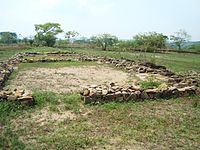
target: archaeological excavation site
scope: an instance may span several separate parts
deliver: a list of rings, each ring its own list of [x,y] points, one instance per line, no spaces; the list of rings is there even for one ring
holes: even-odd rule
[[[198,83],[193,76],[195,75],[185,76],[176,74],[169,70],[165,67],[156,65],[150,62],[136,62],[136,61],[123,58],[118,59],[109,57],[102,57],[94,56],[72,52],[28,52],[26,53],[18,53],[5,62],[0,64],[0,86],[1,90],[0,94],[0,98],[6,101],[15,101],[26,104],[34,104],[34,98],[31,93],[36,89],[51,91],[58,93],[79,93],[84,104],[93,104],[104,103],[112,101],[118,102],[139,101],[160,99],[167,100],[173,98],[184,97],[192,95],[199,94]],[[69,63],[66,65],[55,67],[37,67],[37,63],[55,63],[58,62]],[[25,70],[19,70],[19,64],[36,64],[35,66]],[[10,78],[13,72],[17,72],[14,78]],[[77,65],[76,63],[80,63],[82,65]]]

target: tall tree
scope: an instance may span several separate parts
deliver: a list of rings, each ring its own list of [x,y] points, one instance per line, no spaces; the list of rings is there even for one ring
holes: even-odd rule
[[[37,33],[35,36],[35,41],[36,45],[39,45],[51,47],[55,44],[57,37],[56,39],[56,35],[63,32],[63,30],[61,28],[59,23],[55,23],[47,22],[49,23],[41,24],[36,24],[35,26],[35,30]]]
[[[113,46],[112,45],[118,42],[118,38],[116,36],[109,34],[103,34],[96,36],[92,36],[90,39],[90,41],[98,46],[99,46],[103,49],[101,50],[107,50],[108,45],[109,46]]]
[[[170,40],[172,40],[174,44],[178,47],[179,50],[183,47],[185,43],[189,41],[191,37],[185,30],[178,30],[180,31],[173,33],[175,34],[170,36]]]
[[[12,32],[0,32],[0,43],[6,44],[10,44],[17,43],[17,34]]]

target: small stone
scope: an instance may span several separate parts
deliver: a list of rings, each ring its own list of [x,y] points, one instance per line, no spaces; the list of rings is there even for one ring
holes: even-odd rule
[[[141,92],[140,91],[136,91],[134,92],[137,98],[135,99],[139,99],[141,94]]]
[[[143,91],[140,96],[142,100],[143,99],[144,101],[144,99],[148,99],[149,98],[146,92],[144,91]]]
[[[154,94],[158,92],[158,89],[147,89],[146,92],[148,95],[149,93],[152,94],[153,93]]]
[[[146,68],[142,67],[140,67],[139,69],[138,67],[138,72],[141,73],[145,73],[146,72]]]
[[[109,88],[108,92],[109,94],[114,93],[116,92],[111,88]]]
[[[20,103],[27,104],[28,104],[28,105],[33,103],[33,97],[29,96],[25,96],[21,97],[17,99]]]
[[[14,95],[17,97],[21,97],[22,95],[22,93],[17,91],[16,93],[15,91]]]
[[[11,91],[4,91],[2,92],[6,95],[12,95],[14,93]]]
[[[116,91],[117,90],[121,87],[117,86],[113,86],[112,89]]]
[[[137,95],[135,93],[131,93],[129,97],[129,100],[136,100],[137,99]]]
[[[110,85],[111,87],[115,86],[115,83],[111,82],[113,83],[110,83]]]
[[[123,94],[120,92],[122,91],[119,91],[114,94],[116,95]]]
[[[128,88],[132,90],[134,91],[136,91],[140,90],[140,87],[135,86],[131,86],[131,87]]]
[[[93,98],[88,97],[84,97],[84,104],[89,104],[93,102],[92,99]]]
[[[90,90],[87,89],[83,91],[83,96],[88,96],[90,94]]]
[[[176,91],[177,89],[177,87],[169,87],[168,90],[171,91]]]
[[[17,100],[17,96],[13,95],[9,95],[7,98],[8,101],[16,101]]]
[[[104,95],[108,94],[108,90],[102,90],[102,94]]]
[[[123,91],[122,92],[123,95],[129,94],[127,92]]]
[[[98,86],[96,85],[90,85],[91,88],[96,88]]]

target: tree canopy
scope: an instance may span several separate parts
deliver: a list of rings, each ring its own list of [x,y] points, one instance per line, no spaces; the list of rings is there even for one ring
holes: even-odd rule
[[[35,36],[35,44],[38,45],[47,46],[51,47],[55,44],[57,37],[56,39],[56,35],[63,32],[63,30],[61,28],[59,23],[52,23],[48,22],[50,23],[40,24],[36,24],[35,26],[35,30],[37,33]]]
[[[107,50],[108,45],[109,46],[113,46],[112,45],[118,42],[118,38],[116,36],[109,34],[103,34],[96,36],[92,36],[90,39],[90,41],[98,46],[99,46],[103,49],[101,50]]]
[[[70,41],[71,38],[74,38],[79,35],[79,33],[75,31],[69,31],[65,33],[65,38],[66,38]],[[72,40],[72,42],[73,42],[73,41]]]
[[[158,48],[164,48],[166,45],[166,40],[169,38],[161,33],[151,32],[146,32],[148,33],[140,34],[136,35],[134,38],[134,39],[138,46],[139,46],[145,49],[146,50],[154,50]]]
[[[184,30],[178,30],[180,31],[173,33],[175,34],[170,36],[170,40],[174,41],[172,42],[178,47],[179,51],[185,43],[188,42],[191,36]]]
[[[17,43],[17,34],[13,32],[0,32],[0,43],[6,44],[10,44]]]

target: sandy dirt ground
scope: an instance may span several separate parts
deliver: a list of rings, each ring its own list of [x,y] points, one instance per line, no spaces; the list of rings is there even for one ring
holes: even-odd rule
[[[93,65],[89,66],[72,66],[60,68],[37,68],[30,70],[20,71],[17,75],[15,79],[11,80],[9,85],[5,88],[13,89],[17,88],[18,89],[22,89],[31,90],[38,89],[51,91],[59,93],[66,93],[78,92],[89,85],[109,84],[113,82],[117,84],[118,85],[134,85],[136,81],[145,79],[150,75],[146,74],[131,74],[108,66],[96,65]],[[158,78],[163,78],[161,77],[155,77]]]
[[[112,82],[114,82],[120,85],[126,84],[129,80],[129,74],[125,72],[109,67],[105,66],[95,65],[93,66],[72,66],[60,68],[37,68],[30,70],[20,71],[17,75],[15,79],[11,80],[9,86],[8,84],[7,88],[14,89],[14,88],[21,89],[25,89],[29,90],[38,89],[47,90],[60,93],[63,92],[76,92],[81,90],[87,86],[90,85],[108,84]]]

